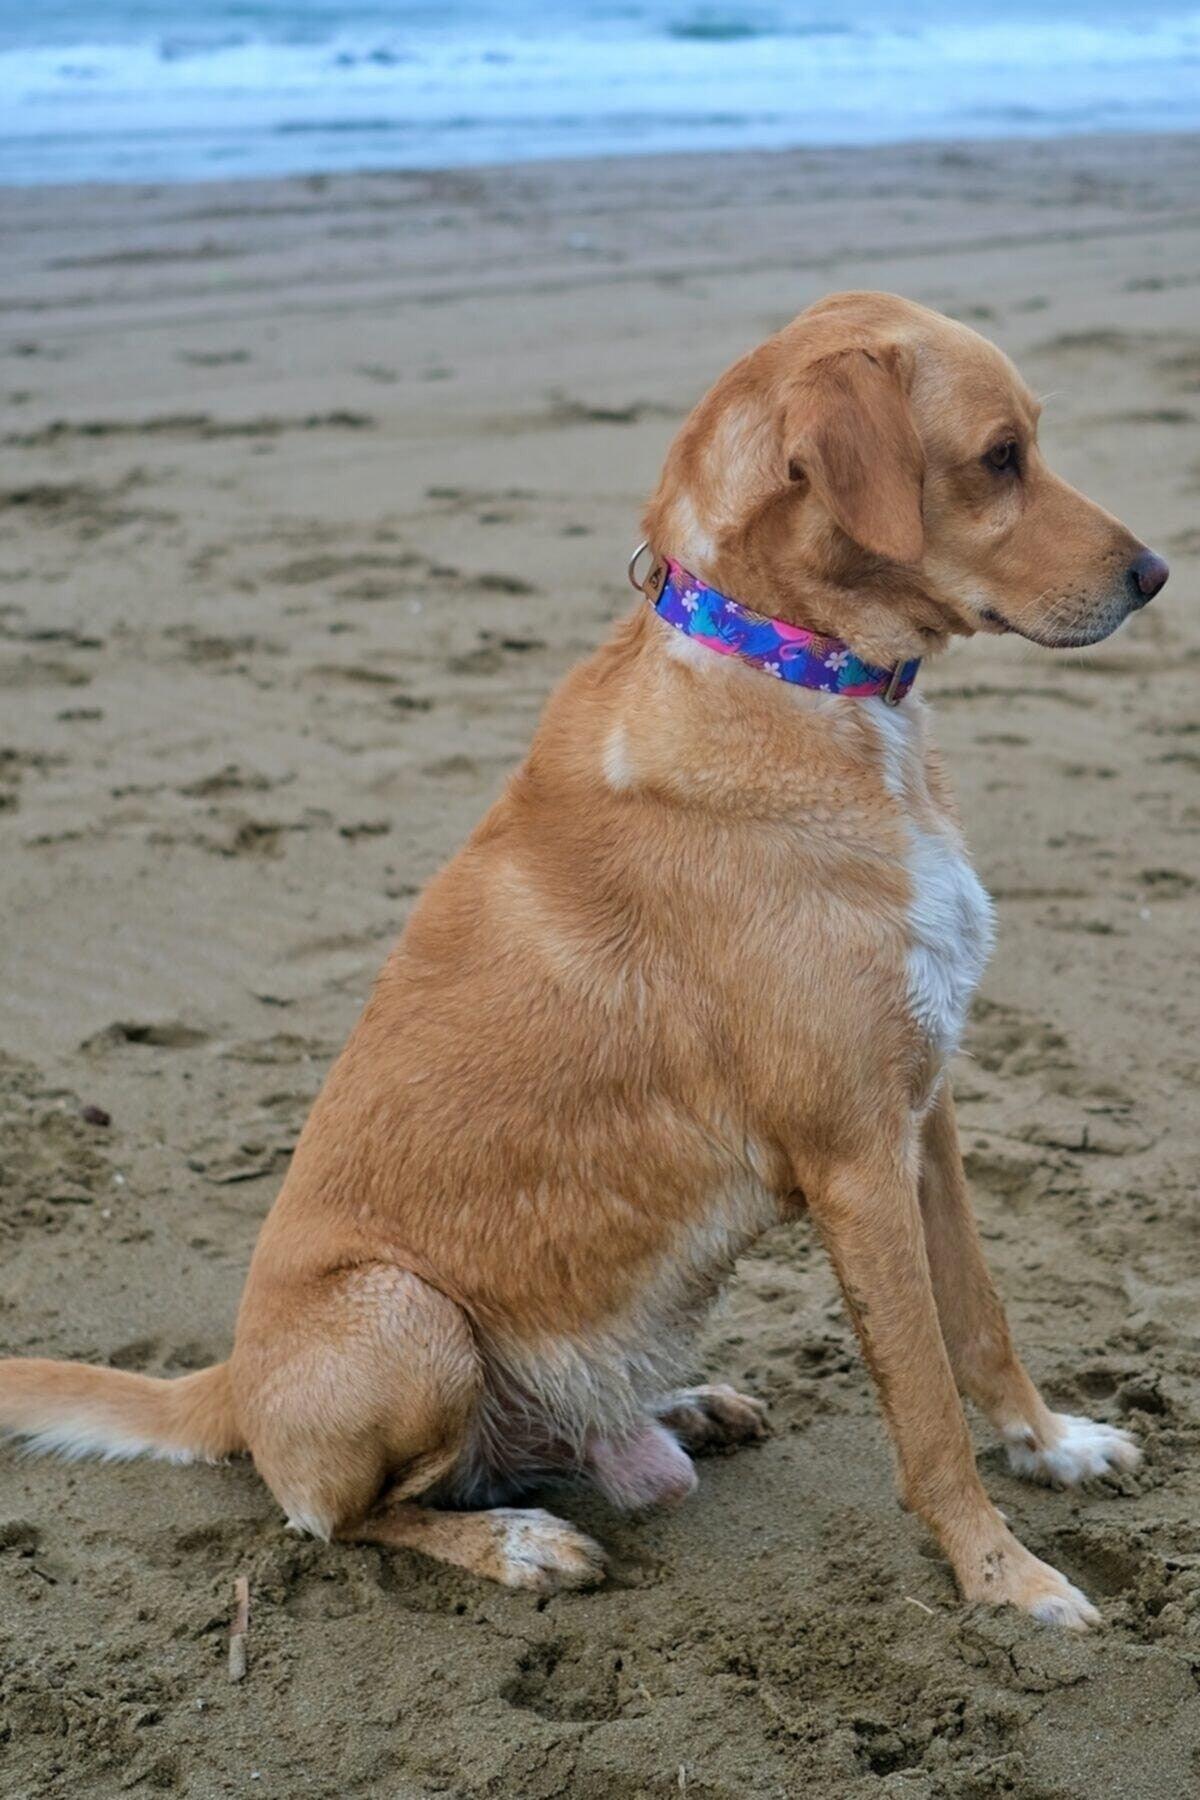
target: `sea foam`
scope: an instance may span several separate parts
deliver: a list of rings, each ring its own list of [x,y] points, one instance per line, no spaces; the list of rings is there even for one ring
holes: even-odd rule
[[[739,3],[711,6],[655,0],[573,5],[469,0],[456,6],[350,4],[337,10],[337,29],[322,30],[324,10],[278,0],[213,0],[201,10],[169,0],[139,5],[124,28],[120,9],[78,2],[53,9],[53,34],[35,10],[0,25],[0,181],[166,180],[368,167],[445,166],[575,155],[1195,127],[1200,124],[1200,10],[1164,5],[1147,18],[1128,6],[1042,8],[1021,0],[986,19],[965,22],[960,8],[855,4],[827,10]]]

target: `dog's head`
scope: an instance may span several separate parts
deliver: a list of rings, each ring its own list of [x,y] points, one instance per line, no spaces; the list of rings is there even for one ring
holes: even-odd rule
[[[1168,567],[1118,521],[1049,471],[1037,443],[1039,404],[1006,356],[972,329],[887,293],[846,293],[823,300],[728,371],[687,419],[672,447],[645,523],[651,544],[748,606],[842,637],[882,664],[939,646],[949,634],[1013,631],[1048,647],[1081,646],[1107,636],[1163,587]]]

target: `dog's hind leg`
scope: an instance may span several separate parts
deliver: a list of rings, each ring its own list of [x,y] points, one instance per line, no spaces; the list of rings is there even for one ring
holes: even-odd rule
[[[576,1528],[543,1509],[499,1507],[474,1512],[453,1512],[395,1502],[389,1494],[362,1522],[338,1532],[339,1536],[365,1542],[411,1549],[511,1587],[545,1592],[593,1585],[603,1579],[606,1559],[598,1544]]]
[[[474,1335],[461,1308],[408,1271],[377,1263],[326,1277],[304,1291],[274,1292],[265,1283],[249,1293],[232,1366],[255,1464],[295,1527],[325,1539],[335,1537],[415,1549],[514,1587],[580,1586],[601,1578],[604,1555],[590,1539],[540,1509],[451,1512],[408,1504],[446,1479],[462,1457],[484,1382]]]

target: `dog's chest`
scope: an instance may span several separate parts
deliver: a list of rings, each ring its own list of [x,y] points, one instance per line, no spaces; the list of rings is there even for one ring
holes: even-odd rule
[[[907,862],[913,890],[908,913],[909,947],[907,957],[908,999],[913,1017],[942,1057],[953,1054],[961,1039],[971,998],[986,965],[993,939],[992,904],[962,849],[947,835],[910,826],[911,847]]]
[[[923,739],[918,723],[910,713],[872,703],[878,709],[875,715],[883,751],[885,783],[903,810],[910,895],[906,918],[907,936],[906,972],[909,1010],[939,1057],[952,1055],[960,1042],[971,999],[989,957],[994,937],[993,905],[970,863],[956,824],[934,804],[926,782]]]

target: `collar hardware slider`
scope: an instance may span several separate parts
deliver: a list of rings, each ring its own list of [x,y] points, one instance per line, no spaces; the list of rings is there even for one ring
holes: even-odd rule
[[[901,690],[905,666],[904,662],[898,662],[894,667],[889,681],[881,696],[885,704],[893,707],[899,704],[903,696]]]

